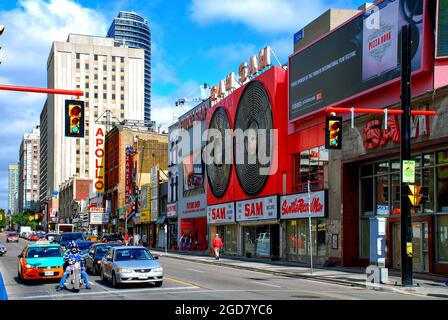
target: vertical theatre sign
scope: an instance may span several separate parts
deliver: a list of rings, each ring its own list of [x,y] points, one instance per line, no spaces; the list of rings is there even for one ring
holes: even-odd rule
[[[126,154],[126,158],[125,179],[125,204],[127,205],[131,203],[131,196],[133,191],[132,188],[132,183],[133,163],[134,165],[133,157],[132,153],[128,152]]]
[[[105,176],[104,172],[105,162],[105,136],[103,128],[99,127],[95,133],[95,173],[94,188],[97,193],[104,193],[105,181],[104,176]]]

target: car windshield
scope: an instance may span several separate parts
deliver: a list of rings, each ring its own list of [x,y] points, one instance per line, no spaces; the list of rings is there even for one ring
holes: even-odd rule
[[[28,250],[26,257],[29,258],[45,258],[58,257],[62,257],[63,255],[62,249],[59,247],[33,247]]]
[[[116,251],[116,261],[120,261],[139,260],[152,260],[153,258],[149,251],[147,249],[141,248],[134,248],[132,249],[121,249]]]
[[[110,248],[115,246],[119,246],[118,244],[116,245],[99,246],[97,246],[96,251],[96,255],[104,255],[108,252]]]
[[[117,234],[107,234],[103,236],[105,237],[104,238],[108,240],[121,240],[121,237]]]
[[[71,233],[69,234],[62,234],[60,240],[61,241],[72,241],[81,240],[85,240],[85,236],[81,233]]]
[[[13,232],[11,232],[7,235],[10,236],[17,236],[17,233]]]

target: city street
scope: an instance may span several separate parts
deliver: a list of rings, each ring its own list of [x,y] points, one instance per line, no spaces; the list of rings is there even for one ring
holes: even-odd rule
[[[223,266],[210,266],[194,262],[178,260],[166,257],[160,257],[160,261],[164,269],[165,274],[164,283],[160,289],[150,285],[138,285],[126,286],[116,289],[109,284],[103,284],[98,276],[89,275],[89,279],[92,285],[92,290],[82,289],[78,294],[67,290],[60,292],[55,291],[57,281],[22,284],[17,278],[17,256],[28,242],[20,238],[19,243],[10,243],[6,244],[8,251],[5,256],[0,257],[0,271],[3,276],[7,292],[10,300],[62,300],[71,299],[94,300],[114,299],[121,300],[200,300],[289,300],[293,299],[352,300],[401,299],[405,300],[414,299],[437,299],[428,297],[421,297],[413,295],[375,291],[362,288],[353,288],[341,285],[323,283],[307,280],[276,276],[254,271],[238,270]],[[0,243],[5,243],[5,236],[0,234]]]

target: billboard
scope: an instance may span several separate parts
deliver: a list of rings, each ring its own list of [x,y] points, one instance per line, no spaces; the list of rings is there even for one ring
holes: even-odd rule
[[[184,157],[183,162],[183,175],[184,191],[184,195],[189,194],[193,191],[204,192],[204,167],[201,156],[201,151],[191,153],[190,155]]]
[[[139,204],[140,222],[143,223],[149,223],[150,221],[150,196],[149,191],[150,187],[147,183],[146,185],[142,185],[142,186],[139,192]]]
[[[312,218],[319,217],[327,217],[327,194],[325,190],[321,191],[315,192],[310,193],[311,206],[310,204],[309,206],[308,193],[292,194],[293,195],[282,196],[280,199],[280,219],[294,219],[307,218],[310,214]]]
[[[158,166],[155,166],[151,168],[150,184],[150,221],[154,222],[156,221],[158,217],[159,197],[159,170]]]
[[[412,52],[412,72],[423,68],[423,46],[424,4],[425,0],[385,0],[380,2],[355,18],[289,58],[289,120],[293,120],[357,95],[399,78],[400,74],[400,45],[401,27],[407,24],[411,25],[413,45]]]
[[[437,46],[436,57],[448,57],[448,0],[438,0],[437,23]]]

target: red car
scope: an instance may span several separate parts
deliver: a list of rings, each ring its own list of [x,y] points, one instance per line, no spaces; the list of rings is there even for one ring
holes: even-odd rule
[[[6,242],[17,242],[19,241],[19,237],[17,233],[15,232],[9,232],[7,233]]]
[[[35,241],[39,240],[39,236],[35,234],[34,234],[30,236],[28,240],[31,241]]]

